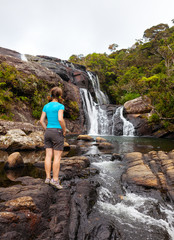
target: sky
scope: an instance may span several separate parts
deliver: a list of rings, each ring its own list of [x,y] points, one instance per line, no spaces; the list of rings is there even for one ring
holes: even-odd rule
[[[68,60],[71,55],[77,55],[82,54],[85,56],[91,53],[110,53],[108,49],[109,45],[115,43],[119,45],[118,49],[129,48],[135,43],[137,39],[141,39],[145,30],[153,26],[163,23],[167,24],[171,27],[173,25],[171,20],[174,19],[174,0],[112,0],[0,0],[0,47],[2,47],[17,51],[22,54],[41,55],[45,55],[59,58],[63,60]]]

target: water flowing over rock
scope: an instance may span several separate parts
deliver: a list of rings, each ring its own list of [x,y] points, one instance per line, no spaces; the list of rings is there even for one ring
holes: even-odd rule
[[[131,122],[127,121],[123,115],[123,110],[124,110],[123,106],[117,108],[115,113],[112,118],[113,123],[112,128],[112,135],[117,135],[130,136],[134,136],[134,132],[135,132],[134,126]]]
[[[104,109],[102,105],[110,103],[106,95],[100,90],[100,86],[99,81],[97,76],[90,72],[88,72],[89,78],[91,80],[94,91],[96,95],[95,102],[90,92],[87,90],[82,88],[80,89],[83,105],[83,107],[87,121],[88,130],[88,134],[94,135],[99,134],[105,134],[103,135],[109,134],[109,120],[107,114],[106,109]]]

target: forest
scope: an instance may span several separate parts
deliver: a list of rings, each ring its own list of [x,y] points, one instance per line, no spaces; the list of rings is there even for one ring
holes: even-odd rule
[[[149,121],[158,123],[161,122],[167,129],[174,130],[173,124],[174,122],[174,26],[170,27],[166,24],[162,23],[145,30],[142,39],[137,40],[133,46],[127,49],[117,50],[118,46],[115,42],[108,47],[111,52],[110,54],[93,53],[86,56],[81,55],[72,55],[68,60],[74,63],[85,65],[87,69],[94,72],[98,75],[101,87],[102,90],[107,93],[112,104],[123,104],[127,101],[142,96],[148,96],[151,100],[153,108],[153,113]]]

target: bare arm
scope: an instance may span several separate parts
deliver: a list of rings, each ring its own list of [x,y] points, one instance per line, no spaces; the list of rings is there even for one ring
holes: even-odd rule
[[[40,123],[42,126],[44,130],[46,130],[46,126],[45,121],[46,117],[46,113],[42,111],[42,113],[40,119]]]
[[[63,116],[63,114],[64,110],[59,110],[58,113],[58,119],[63,131],[63,134],[65,137],[66,133],[66,127],[65,122]]]

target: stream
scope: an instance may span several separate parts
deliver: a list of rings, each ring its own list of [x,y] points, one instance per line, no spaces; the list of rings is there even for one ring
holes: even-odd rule
[[[66,156],[83,155],[88,156],[91,161],[91,166],[99,170],[99,174],[94,177],[101,185],[97,188],[98,196],[97,201],[93,208],[93,214],[96,216],[102,217],[106,224],[108,223],[108,228],[112,227],[117,233],[117,238],[113,232],[113,237],[107,238],[105,239],[140,240],[174,240],[174,208],[173,204],[165,199],[163,195],[158,192],[154,189],[147,189],[139,188],[139,191],[131,192],[122,185],[121,178],[126,166],[124,161],[114,160],[116,161],[111,161],[111,157],[113,152],[117,153],[122,156],[126,153],[135,151],[145,153],[152,151],[159,151],[159,150],[168,152],[174,149],[174,140],[164,139],[158,139],[142,137],[106,136],[102,136],[114,144],[114,149],[107,152],[101,152],[96,145],[92,143],[87,145],[87,147],[80,147],[75,150],[69,152]],[[23,171],[13,172],[5,172],[1,166],[5,158],[2,150],[0,156],[1,163],[0,164],[1,186],[6,187],[11,186],[15,177],[30,175],[34,177],[46,178],[43,172],[32,166],[30,164],[36,160],[40,161],[44,160],[44,151],[30,152],[21,152],[26,163],[26,166]],[[70,144],[78,144],[75,136],[70,136],[66,138]],[[96,238],[90,237],[86,239],[100,239],[96,232]],[[98,136],[92,136],[95,138]]]

